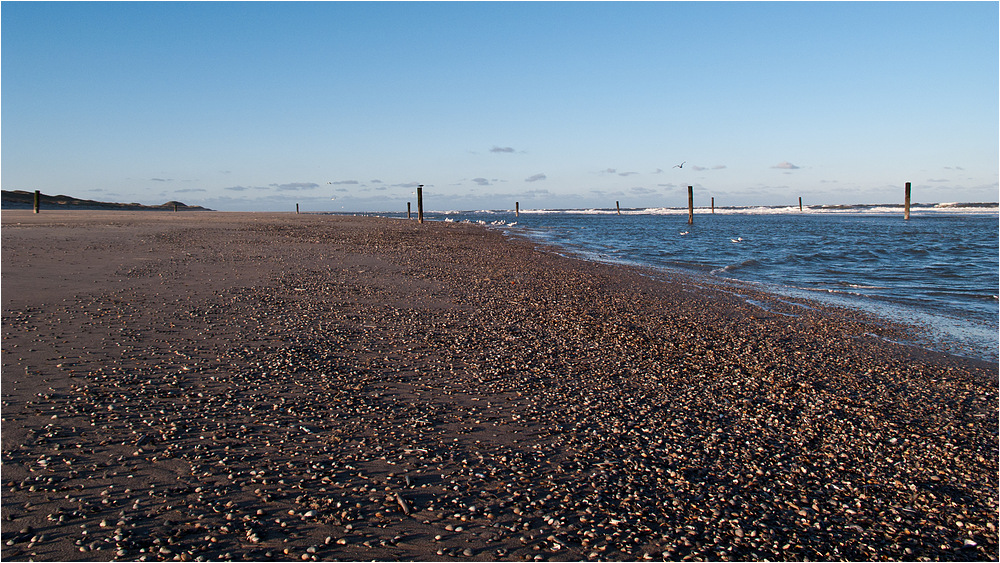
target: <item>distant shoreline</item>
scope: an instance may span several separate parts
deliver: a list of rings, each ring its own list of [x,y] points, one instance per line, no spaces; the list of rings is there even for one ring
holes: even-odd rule
[[[199,206],[190,206],[178,201],[171,201],[158,205],[145,205],[137,203],[119,203],[80,199],[64,195],[51,196],[46,194],[39,194],[40,210],[54,210],[58,209],[79,210],[172,211],[176,210],[193,211],[210,211],[210,209]],[[0,209],[34,209],[34,193],[22,190],[3,190],[0,199]]]
[[[706,205],[701,200],[694,207],[695,212],[701,214],[710,209],[715,213],[725,214],[838,213],[881,213],[901,212],[905,206],[901,203],[810,204],[802,205]],[[76,198],[71,196],[39,194],[41,210],[66,210],[179,211],[219,211],[209,208],[172,201],[157,205],[148,205],[135,203],[108,202]],[[572,208],[564,207],[520,208],[519,213],[612,214],[630,215],[641,214],[687,214],[687,206],[663,206],[607,207],[585,206]],[[1000,202],[955,202],[915,203],[910,206],[915,211],[931,211],[937,213],[1000,213]],[[23,190],[3,190],[0,209],[33,209],[35,193]],[[369,209],[352,211],[310,210],[301,213],[331,215],[355,215],[396,216],[406,212],[393,209]],[[488,209],[429,209],[424,213],[434,215],[445,215],[465,213],[515,213],[515,209],[492,208]],[[293,212],[268,210],[252,211],[241,210],[236,212]]]
[[[782,205],[714,206],[696,205],[693,212],[697,215],[707,215],[711,214],[726,215],[840,215],[860,214],[867,215],[886,214],[890,215],[903,214],[903,206],[899,204],[845,204],[841,205],[806,205],[800,210],[798,206]],[[546,214],[551,215],[684,215],[688,213],[687,207],[669,206],[649,207],[633,207],[528,208],[523,207],[518,210],[501,208],[472,210],[457,210],[433,209],[425,211],[425,217],[432,220],[442,216],[449,218],[461,215],[479,214],[505,216]],[[951,214],[974,215],[988,215],[1000,213],[1000,204],[993,202],[975,202],[971,203],[920,203],[911,205],[911,210],[919,215]],[[397,218],[406,216],[406,211],[391,210],[387,211],[310,211],[306,213],[328,215],[359,215],[392,217]]]

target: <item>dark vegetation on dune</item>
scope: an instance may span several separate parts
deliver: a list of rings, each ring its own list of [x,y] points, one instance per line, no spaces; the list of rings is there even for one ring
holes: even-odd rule
[[[174,209],[188,211],[209,209],[199,206],[190,206],[178,201],[171,201],[158,205],[144,205],[137,203],[124,203],[104,202],[77,198],[64,195],[52,195],[40,194],[40,210],[62,209],[85,210],[134,210],[173,211]],[[0,202],[0,209],[32,209],[34,205],[34,193],[22,190],[3,190]]]

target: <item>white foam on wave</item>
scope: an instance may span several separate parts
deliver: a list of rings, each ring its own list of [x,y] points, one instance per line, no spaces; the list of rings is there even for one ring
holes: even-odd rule
[[[759,265],[760,261],[753,259],[749,259],[736,264],[732,264],[719,268],[711,270],[709,274],[716,276],[737,270],[745,267]]]
[[[789,215],[834,214],[903,215],[903,206],[899,204],[858,204],[856,205],[820,205],[804,206],[801,210],[797,205],[787,206],[718,206],[714,208],[699,206],[694,209],[695,215],[708,215],[712,213],[722,215]],[[687,215],[689,211],[687,207],[644,207],[640,208],[586,208],[564,209],[520,209],[521,214],[538,215]],[[996,203],[973,203],[952,202],[942,203],[914,204],[911,208],[911,214],[1000,214],[1000,206]],[[511,214],[514,210],[496,210],[456,211],[435,211],[442,214],[472,213],[485,214]]]
[[[852,283],[846,282],[842,282],[844,286],[856,289],[890,289],[882,286],[869,285]]]

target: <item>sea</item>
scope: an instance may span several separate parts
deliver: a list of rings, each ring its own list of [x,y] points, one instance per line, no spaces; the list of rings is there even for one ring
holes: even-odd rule
[[[998,362],[998,320],[1000,313],[1000,211],[997,203],[914,204],[909,221],[904,219],[902,205],[876,205],[698,208],[690,225],[687,208],[533,209],[426,212],[425,220],[477,223],[554,248],[567,255],[599,262],[636,265],[661,271],[685,273],[710,283],[743,284],[780,296],[809,299],[820,303],[862,310],[875,316],[915,327],[911,344],[989,362]],[[372,214],[406,218],[406,212]]]

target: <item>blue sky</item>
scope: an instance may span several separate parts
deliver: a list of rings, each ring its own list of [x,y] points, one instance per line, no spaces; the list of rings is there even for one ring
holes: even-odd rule
[[[174,199],[222,210],[292,210],[298,202],[304,211],[402,211],[423,183],[426,209],[541,208],[686,206],[686,186],[693,184],[698,205],[751,205],[873,203],[901,202],[903,182],[911,181],[916,202],[997,201],[1000,145],[997,2],[778,3],[650,2],[463,3],[203,2],[74,3],[3,2],[0,6],[2,29],[2,187],[93,199],[157,204]]]

